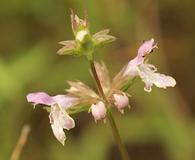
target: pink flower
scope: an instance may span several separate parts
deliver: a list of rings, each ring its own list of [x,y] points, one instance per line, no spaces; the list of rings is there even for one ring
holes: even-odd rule
[[[105,104],[101,101],[97,102],[96,104],[92,104],[91,108],[92,114],[95,120],[95,121],[103,119],[106,117],[106,109]]]
[[[129,61],[129,62],[123,74],[125,76],[132,76],[130,77],[140,76],[140,77],[145,84],[144,90],[148,92],[150,92],[152,89],[153,84],[160,88],[174,87],[176,84],[176,83],[175,79],[169,76],[167,76],[163,74],[157,73],[157,68],[153,65],[149,64],[146,62],[145,61],[145,56],[150,53],[153,49],[157,48],[157,46],[154,42],[154,38],[150,40],[146,41],[142,44],[138,50],[138,54],[137,55],[133,60]]]
[[[58,140],[60,142],[64,145],[64,144],[66,137],[64,132],[63,129],[67,129],[68,130],[75,127],[75,123],[73,119],[70,117],[66,111],[66,110],[72,106],[77,102],[77,98],[69,96],[64,95],[50,96],[46,93],[42,92],[38,92],[36,93],[31,93],[27,95],[27,100],[28,102],[32,102],[34,105],[41,104],[51,106],[51,111],[49,115],[51,126],[52,129],[55,136]]]
[[[121,113],[124,114],[124,108],[128,106],[129,104],[129,98],[125,95],[127,94],[124,93],[120,94],[113,94],[114,102],[114,104]]]

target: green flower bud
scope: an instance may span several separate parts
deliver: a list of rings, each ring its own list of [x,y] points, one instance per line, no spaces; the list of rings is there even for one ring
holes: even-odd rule
[[[57,53],[61,55],[76,55],[80,56],[82,55],[86,56],[88,60],[92,60],[93,58],[93,54],[96,48],[100,47],[115,40],[116,39],[114,36],[108,35],[109,31],[108,29],[104,30],[101,31],[93,35],[90,34],[89,27],[86,14],[84,20],[79,18],[71,9],[71,20],[72,28],[75,38],[75,40],[67,41],[63,41],[59,43],[63,45],[63,46]]]
[[[75,36],[76,36],[79,31],[87,29],[88,27],[87,15],[85,13],[85,17],[84,20],[79,18],[76,14],[75,15],[72,9],[71,10],[71,19],[72,29]]]

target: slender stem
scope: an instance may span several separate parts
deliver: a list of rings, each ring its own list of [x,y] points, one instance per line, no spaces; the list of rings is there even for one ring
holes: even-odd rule
[[[97,85],[98,90],[100,94],[105,101],[107,101],[106,98],[105,93],[104,95],[103,89],[101,85],[100,81],[98,77],[98,74],[97,74],[95,66],[94,61],[90,61],[90,64],[93,75]]]
[[[98,90],[100,94],[104,100],[107,106],[107,112],[109,121],[112,131],[113,135],[119,149],[121,156],[123,160],[128,160],[130,159],[127,151],[124,144],[123,144],[117,128],[114,118],[112,114],[112,112],[111,107],[110,107],[105,95],[102,88],[100,81],[98,77],[98,75],[96,71],[94,61],[90,61],[91,69],[95,80],[97,85]]]
[[[112,114],[112,111],[110,107],[108,107],[108,112],[107,110],[108,117],[112,130],[113,135],[120,151],[122,159],[124,160],[128,160],[130,159],[127,151],[124,144],[123,143],[120,136],[116,125],[115,120]]]

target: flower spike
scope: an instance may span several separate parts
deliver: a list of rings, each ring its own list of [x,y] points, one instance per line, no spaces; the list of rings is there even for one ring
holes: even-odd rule
[[[146,58],[154,49],[158,48],[153,38],[144,42],[138,49],[138,52],[136,57],[128,62],[116,76],[115,76],[111,82],[108,70],[104,63],[99,63],[94,60],[94,54],[98,48],[117,39],[109,34],[110,30],[106,29],[100,31],[94,34],[90,34],[88,18],[85,12],[85,19],[81,19],[71,10],[71,23],[74,36],[74,40],[69,40],[58,42],[63,46],[57,53],[60,55],[68,55],[85,56],[91,65],[91,73],[96,83],[99,94],[85,84],[79,81],[67,81],[71,88],[66,89],[67,95],[61,95],[51,96],[44,92],[29,93],[26,97],[28,102],[32,102],[35,107],[38,104],[46,105],[49,113],[50,124],[54,135],[63,146],[66,139],[66,136],[64,130],[69,130],[75,127],[75,121],[70,115],[85,111],[91,112],[92,115],[95,121],[102,120],[105,122],[107,114],[115,138],[117,142],[123,158],[128,159],[127,151],[125,150],[119,135],[112,113],[112,106],[116,108],[120,113],[124,114],[124,108],[129,107],[130,109],[129,100],[130,95],[127,92],[127,90],[133,82],[136,77],[140,77],[145,85],[144,90],[148,92],[152,91],[152,86],[154,85],[160,88],[174,87],[176,83],[175,79],[171,77],[157,72],[157,68],[153,65],[148,63]]]

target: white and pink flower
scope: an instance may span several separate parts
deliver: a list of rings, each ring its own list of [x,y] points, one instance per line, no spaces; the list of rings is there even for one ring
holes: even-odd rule
[[[175,79],[170,76],[165,75],[157,72],[157,68],[153,65],[150,64],[145,61],[146,58],[145,58],[147,54],[151,53],[153,49],[157,48],[157,44],[154,43],[154,39],[152,39],[147,41],[146,41],[139,47],[137,56],[132,60],[130,61],[129,62],[126,68],[123,73],[123,76],[130,76],[132,77],[139,76],[145,84],[144,90],[148,92],[149,92],[152,90],[152,86],[154,85],[160,88],[174,87],[176,84],[176,83]]]
[[[31,93],[27,95],[27,100],[28,102],[32,102],[34,105],[41,104],[49,106],[51,106],[51,111],[49,115],[50,123],[51,123],[51,127],[55,136],[60,143],[64,144],[66,137],[63,129],[69,130],[75,127],[75,123],[73,119],[73,118],[70,117],[66,111],[69,108],[75,105],[76,104],[78,99],[77,98],[65,95],[49,96],[47,93],[43,92],[38,92],[34,93]]]

